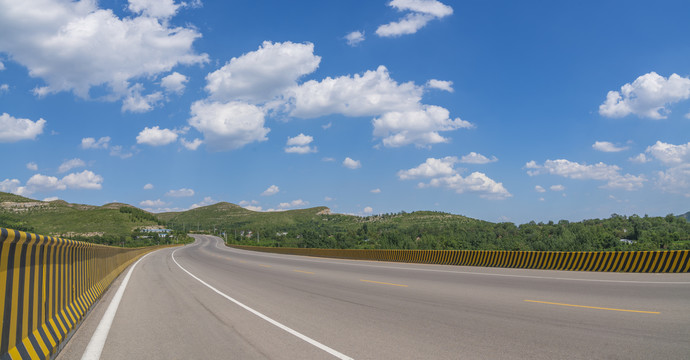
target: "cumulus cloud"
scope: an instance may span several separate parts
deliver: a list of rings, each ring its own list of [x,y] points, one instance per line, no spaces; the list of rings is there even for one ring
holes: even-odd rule
[[[116,146],[112,146],[110,153],[111,156],[119,157],[122,159],[126,159],[131,157],[135,154],[132,152],[128,152],[124,151],[123,147],[118,145]],[[131,149],[134,151],[138,150],[133,146]]]
[[[101,189],[103,180],[101,176],[87,170],[85,170],[80,173],[72,173],[67,175],[61,179],[53,176],[49,176],[41,174],[34,174],[23,187],[18,179],[7,179],[0,183],[0,191],[10,192],[18,195],[27,196],[37,192],[53,191],[71,189]]]
[[[649,162],[650,161],[644,153],[641,153],[637,155],[637,156],[629,158],[629,161],[636,163],[640,163],[640,164]]]
[[[87,166],[86,165],[86,163],[82,160],[78,158],[76,158],[69,160],[65,161],[60,165],[58,169],[58,173],[63,173],[68,171],[74,168]]]
[[[460,160],[461,163],[474,164],[485,164],[498,161],[498,160],[494,155],[490,158],[487,157],[481,154],[473,152],[471,152],[468,154],[463,156]]]
[[[690,98],[690,78],[680,76],[674,73],[670,77],[666,78],[653,71],[637,78],[632,84],[628,83],[622,86],[620,91],[609,91],[605,102],[600,105],[599,112],[603,116],[616,118],[634,114],[640,117],[655,119],[665,119],[670,112],[668,107],[673,104]]]
[[[194,190],[186,188],[180,188],[182,189],[174,190],[169,190],[165,195],[165,196],[174,197],[190,197],[194,195],[195,194]]]
[[[189,120],[190,125],[204,134],[204,141],[209,149],[213,151],[233,150],[254,142],[266,141],[269,128],[264,127],[265,117],[264,111],[257,106],[241,102],[230,102],[226,103],[216,102],[208,102],[203,100],[192,103],[191,112],[192,116]]]
[[[186,85],[188,81],[188,77],[177,72],[173,72],[171,75],[166,76],[161,79],[161,85],[165,90],[166,92],[171,93],[175,93],[180,94],[184,92]]]
[[[592,148],[598,151],[607,152],[620,152],[628,149],[628,147],[619,147],[610,142],[604,141],[596,141],[592,146]]]
[[[453,167],[458,161],[457,157],[449,156],[441,159],[431,158],[427,158],[425,162],[414,168],[407,170],[400,170],[397,174],[401,180],[416,179],[416,178],[429,177],[448,176],[456,173],[456,171]]]
[[[388,5],[400,11],[409,11],[405,17],[397,21],[377,27],[376,34],[381,37],[394,37],[409,34],[413,34],[426,25],[429,21],[442,18],[450,15],[454,12],[451,7],[436,0],[392,0]]]
[[[419,147],[428,146],[432,144],[449,142],[450,140],[440,135],[439,132],[456,130],[462,128],[470,128],[474,126],[471,123],[460,118],[452,119],[449,116],[449,111],[442,107],[431,105],[424,105],[421,109],[417,110],[402,112],[392,111],[384,114],[380,117],[373,120],[374,132],[374,136],[383,138],[383,145],[389,147],[398,147],[413,144]]]
[[[17,179],[6,179],[0,182],[0,191],[5,192],[16,194],[18,194],[18,191],[21,186],[21,182]]]
[[[490,178],[486,174],[479,172],[475,172],[466,177],[461,176],[455,168],[454,170],[454,164],[459,161],[457,157],[449,156],[441,159],[432,158],[428,158],[425,162],[414,168],[407,170],[400,170],[397,175],[401,180],[405,180],[421,178],[432,178],[429,183],[419,183],[419,187],[444,187],[455,191],[460,194],[467,192],[471,192],[478,193],[480,197],[488,199],[506,199],[513,196],[504,187],[502,183],[499,183]]]
[[[444,187],[455,191],[459,194],[469,192],[478,193],[481,198],[493,200],[503,200],[514,196],[506,190],[502,183],[497,182],[490,178],[486,174],[479,172],[474,172],[464,178],[459,174],[432,179],[428,184],[421,183],[419,187]]]
[[[142,130],[136,138],[138,144],[144,144],[154,146],[161,146],[169,144],[176,141],[179,135],[174,131],[169,129],[160,129],[159,126],[156,126],[151,128],[146,127],[144,130]]]
[[[43,199],[42,201],[47,202],[49,202],[59,200],[59,198],[55,196],[51,196],[53,197],[48,197]]]
[[[572,179],[585,180],[594,180],[605,181],[608,183],[603,188],[622,189],[630,191],[640,189],[647,180],[643,175],[636,176],[628,174],[622,175],[621,168],[615,165],[608,165],[602,162],[592,165],[582,164],[563,159],[556,160],[546,160],[543,165],[539,165],[534,161],[528,162],[525,166],[529,175],[534,176],[541,174],[550,174]]]
[[[364,208],[363,211],[365,214],[369,214],[373,213],[373,208],[369,206],[368,206]]]
[[[211,198],[213,197],[204,197],[203,201],[191,205],[190,209],[193,209],[205,206],[208,206],[213,204],[217,202]]]
[[[222,101],[240,100],[255,103],[263,102],[281,94],[287,88],[296,85],[296,81],[301,77],[314,71],[318,68],[321,58],[313,54],[314,47],[313,43],[294,43],[290,42],[276,43],[265,41],[257,50],[233,58],[221,68],[207,75],[207,84],[206,89],[213,100]]]
[[[150,183],[146,183],[148,184],[144,185],[143,189],[146,190],[150,190],[154,189],[154,185]]]
[[[0,84],[0,94],[7,92],[9,92],[9,85],[7,84]]]
[[[142,84],[138,83],[127,90],[127,94],[123,100],[122,108],[120,109],[124,112],[127,111],[135,113],[142,113],[150,111],[164,100],[162,92],[158,91],[145,95],[141,95],[144,89]]]
[[[361,167],[361,162],[358,160],[354,160],[349,157],[346,157],[342,164],[343,166],[353,170]]]
[[[535,187],[535,191],[540,192],[538,193],[543,193],[547,191],[542,187],[543,186],[538,185],[536,186]]]
[[[140,202],[139,205],[145,208],[159,208],[164,207],[168,205],[167,203],[159,199],[155,200],[145,200]]]
[[[445,81],[434,79],[432,79],[427,82],[426,87],[428,88],[437,89],[453,93],[454,91],[453,86],[452,88],[453,82],[451,81]]]
[[[664,191],[683,195],[686,197],[690,197],[690,164],[683,164],[678,166],[670,168],[665,171],[658,171],[657,176],[656,185]]]
[[[196,138],[192,141],[189,141],[181,137],[180,141],[183,146],[187,149],[193,151],[197,150],[200,145],[203,144],[203,140]]]
[[[370,192],[374,194],[378,194],[381,193],[381,189],[377,188],[376,189],[372,189]]]
[[[279,204],[278,208],[281,209],[286,209],[298,207],[306,206],[310,203],[307,201],[305,201],[301,199],[297,199],[290,202],[284,202]]]
[[[269,196],[277,194],[280,191],[278,186],[274,185],[270,185],[264,192],[262,192],[261,196]]]
[[[38,170],[38,166],[37,164],[33,162],[30,162],[26,164],[26,168],[33,171],[37,171]]]
[[[328,77],[320,81],[311,80],[291,89],[289,94],[293,101],[293,108],[290,115],[302,118],[313,118],[333,114],[342,114],[346,116],[375,116],[390,111],[414,110],[419,108],[423,89],[411,82],[400,84],[393,80],[385,66],[379,66],[376,71],[366,71],[363,75],[343,76],[335,78]]]
[[[85,170],[80,173],[73,173],[66,176],[60,181],[70,189],[101,189],[103,180],[101,176],[87,170]]]
[[[565,190],[565,186],[558,184],[560,185],[553,185],[549,188],[553,191],[557,191],[558,192],[563,191]]]
[[[365,40],[364,32],[357,31],[353,31],[344,37],[347,42],[349,46],[355,46]]]
[[[106,136],[107,137],[102,137],[97,140],[96,139],[91,137],[83,138],[81,142],[81,147],[84,149],[106,149],[109,147],[109,143],[111,139],[110,137]]]
[[[650,146],[646,149],[646,153],[651,155],[658,160],[667,165],[676,165],[681,163],[690,161],[690,142],[686,144],[676,145],[658,141],[654,145]]]
[[[313,140],[314,137],[301,133],[294,137],[288,137],[285,150],[286,153],[293,153],[304,154],[317,152],[316,148],[309,145]]]
[[[197,54],[192,48],[193,42],[202,35],[192,27],[172,27],[157,18],[173,16],[175,4],[170,1],[137,0],[130,3],[130,10],[144,15],[119,18],[112,10],[98,8],[98,1],[27,0],[23,1],[8,1],[0,3],[0,52],[7,52],[13,60],[28,68],[30,76],[42,79],[47,85],[35,88],[34,93],[40,96],[63,91],[71,91],[81,98],[88,98],[92,87],[104,87],[110,94],[103,99],[115,100],[127,96],[130,80],[152,76],[169,71],[175,66],[198,64],[208,61],[207,54]]]
[[[36,121],[32,121],[28,119],[16,118],[4,112],[0,117],[0,143],[11,143],[23,140],[35,140],[36,137],[43,132],[46,121],[42,118]],[[0,14],[0,19],[3,17]]]

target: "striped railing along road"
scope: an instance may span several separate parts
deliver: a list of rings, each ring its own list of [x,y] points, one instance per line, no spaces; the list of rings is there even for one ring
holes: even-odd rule
[[[525,251],[446,250],[398,250],[332,249],[286,248],[231,245],[236,248],[255,251],[334,258],[369,260],[452,265],[554,270],[621,272],[639,272],[684,273],[690,272],[690,250],[654,251],[579,252]]]
[[[56,352],[60,345],[85,315],[88,309],[119,274],[137,258],[160,247],[128,249],[93,244],[0,228],[0,308],[2,320],[0,331],[0,359],[46,359]]]

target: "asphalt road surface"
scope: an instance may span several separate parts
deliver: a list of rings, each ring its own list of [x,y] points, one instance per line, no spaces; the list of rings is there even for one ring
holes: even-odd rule
[[[101,359],[323,359],[344,358],[367,359],[690,359],[690,274],[635,274],[568,272],[447,266],[329,259],[261,253],[227,248],[219,237],[195,235],[196,243],[182,247],[159,250],[147,256],[134,268],[102,349]],[[57,359],[80,359],[114,294],[122,282],[123,275],[116,280],[59,355]]]

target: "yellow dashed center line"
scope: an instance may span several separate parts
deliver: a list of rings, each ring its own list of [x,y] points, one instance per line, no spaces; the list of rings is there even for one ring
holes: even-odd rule
[[[259,266],[266,267],[266,268],[270,268],[273,267],[269,265],[259,264]]]
[[[305,271],[299,270],[294,270],[292,271],[301,273],[310,274],[314,274],[314,272]]]
[[[360,281],[365,282],[379,284],[395,286],[402,287],[408,287],[408,285],[399,284],[383,282],[375,281],[370,280],[360,279]]]
[[[559,303],[542,301],[530,300],[524,300],[525,302],[538,303],[552,305],[583,308],[602,310],[614,311],[627,312],[639,313],[654,314],[660,314],[660,312],[646,311],[636,310],[620,309],[612,308],[596,307],[592,306],[578,305]]]

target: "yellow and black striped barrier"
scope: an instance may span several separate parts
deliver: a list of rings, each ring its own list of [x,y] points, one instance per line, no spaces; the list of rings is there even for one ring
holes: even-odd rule
[[[119,274],[136,259],[158,247],[127,249],[93,244],[0,228],[0,311],[2,315],[2,327],[0,331],[0,359],[48,359],[57,349],[59,345],[85,315],[88,309]]]
[[[235,248],[266,252],[323,257],[369,260],[433,264],[533,269],[583,271],[619,272],[690,273],[690,250],[656,251],[581,252],[521,251],[452,250],[386,250],[292,248],[261,247],[253,246],[230,245]]]

